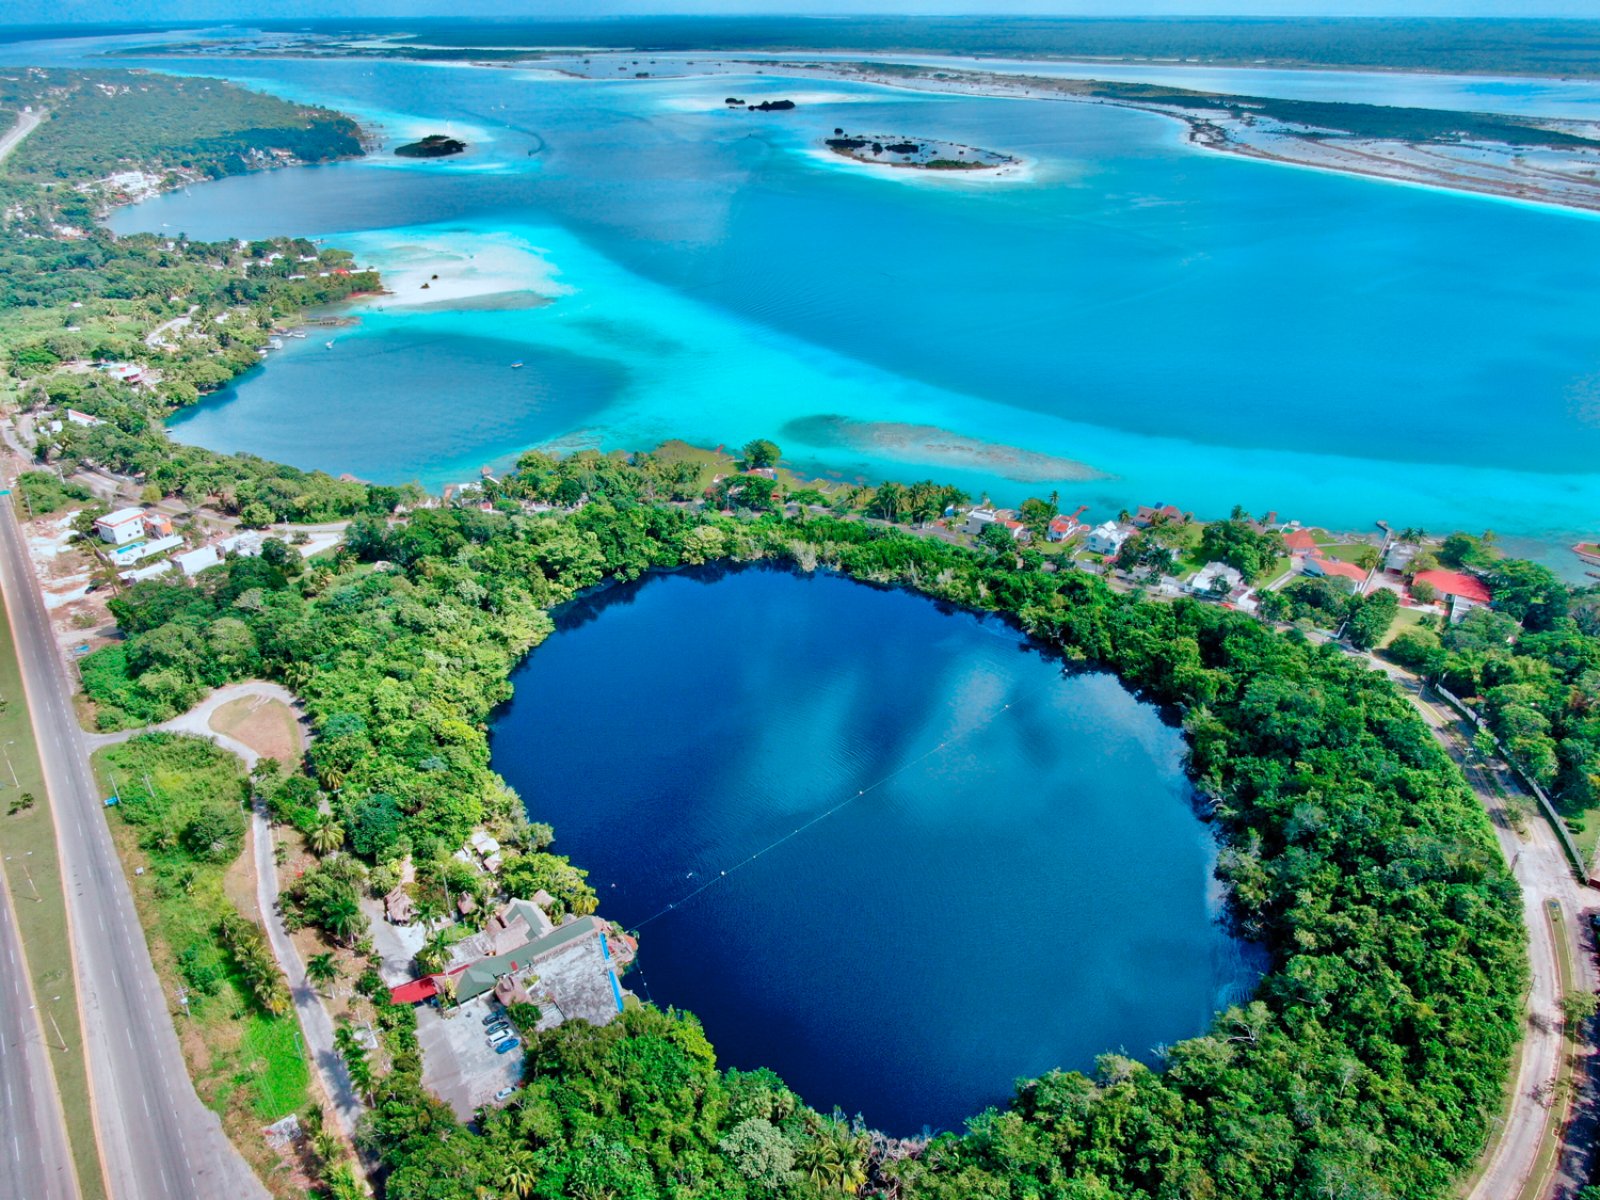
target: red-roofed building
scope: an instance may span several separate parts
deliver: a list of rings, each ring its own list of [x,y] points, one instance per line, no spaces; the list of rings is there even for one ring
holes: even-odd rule
[[[425,976],[390,989],[391,1002],[395,1004],[416,1004],[433,998],[437,993],[437,986],[432,976]]]
[[[1166,521],[1182,523],[1192,520],[1192,514],[1186,513],[1171,504],[1159,504],[1155,506],[1140,505],[1133,519],[1133,524],[1141,528],[1147,527],[1159,521]]]
[[[1284,534],[1285,545],[1291,554],[1310,553],[1315,552],[1318,543],[1310,532],[1304,529],[1300,529]]]
[[[1304,564],[1304,570],[1306,574],[1319,577],[1336,577],[1349,579],[1355,583],[1358,591],[1367,580],[1369,572],[1355,564],[1326,556],[1315,552],[1307,557]]]
[[[1413,583],[1420,582],[1429,584],[1441,595],[1458,598],[1479,604],[1489,604],[1492,597],[1487,585],[1479,578],[1462,572],[1434,569],[1417,572],[1413,577]]]
[[[1072,514],[1063,514],[1055,516],[1049,523],[1047,537],[1050,542],[1065,542],[1075,537],[1088,527],[1079,519],[1088,506],[1081,506]]]

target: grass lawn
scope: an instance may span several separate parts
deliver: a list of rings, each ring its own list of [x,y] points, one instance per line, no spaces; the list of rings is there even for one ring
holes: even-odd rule
[[[238,803],[244,768],[235,757],[205,743],[204,766],[176,762],[151,750],[143,738],[97,751],[92,760],[97,777],[109,793],[111,773],[115,774],[124,802],[107,814],[112,834],[130,882],[158,976],[187,992],[188,1011],[173,1018],[194,1085],[203,1102],[221,1117],[224,1128],[255,1171],[277,1197],[299,1197],[291,1172],[260,1135],[263,1126],[311,1104],[309,1063],[294,1013],[274,1017],[261,1009],[217,934],[219,916],[235,907],[226,886],[229,873],[253,879],[248,838],[227,862],[192,857],[177,834],[192,807],[209,799]],[[253,905],[242,910],[247,918],[258,919]]]
[[[1327,557],[1346,562],[1357,563],[1363,554],[1376,551],[1377,547],[1367,542],[1352,542],[1348,543],[1324,544],[1322,548]]]
[[[44,1015],[43,1031],[61,1100],[80,1188],[85,1197],[104,1197],[107,1193],[100,1167],[92,1119],[85,1058],[54,825],[24,693],[9,621],[0,623],[0,746],[6,751],[0,762],[0,850],[22,939],[33,996]],[[9,812],[25,794],[34,798],[31,807]]]
[[[1282,555],[1274,558],[1272,565],[1264,574],[1261,582],[1258,586],[1263,587],[1284,577],[1290,573],[1292,566],[1292,558],[1288,555]]]
[[[1402,607],[1398,611],[1385,636],[1378,644],[1378,650],[1386,647],[1407,630],[1418,628],[1424,623],[1432,619],[1432,615],[1419,610]]]
[[[667,463],[692,462],[701,468],[698,483],[701,488],[710,487],[716,475],[729,473],[737,468],[737,461],[732,454],[694,446],[686,442],[674,439],[663,443],[651,452],[660,460]]]

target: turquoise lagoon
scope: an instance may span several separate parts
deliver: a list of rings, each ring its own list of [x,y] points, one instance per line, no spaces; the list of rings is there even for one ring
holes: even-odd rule
[[[1188,148],[1175,122],[1109,107],[963,97],[764,76],[590,82],[530,71],[403,63],[229,62],[184,65],[351,112],[395,141],[446,127],[474,143],[461,159],[419,163],[390,157],[220,181],[119,212],[116,228],[181,230],[198,237],[302,232],[349,246],[402,282],[336,341],[275,360],[172,424],[175,437],[220,449],[265,452],[299,465],[438,486],[537,444],[639,448],[673,435],[712,445],[775,435],[797,467],[846,479],[945,477],[1006,502],[1049,490],[1100,515],[1161,499],[1213,516],[1235,505],[1343,528],[1392,523],[1497,530],[1517,547],[1548,555],[1600,522],[1600,220],[1550,209],[1236,159]],[[834,127],[941,137],[1023,154],[1030,167],[1014,179],[952,179],[854,166],[816,150]],[[549,299],[539,307],[484,307],[481,299],[421,301],[429,262],[487,288],[526,288]],[[722,111],[727,95],[798,98],[788,115]],[[508,369],[519,358],[540,376],[526,385]]]

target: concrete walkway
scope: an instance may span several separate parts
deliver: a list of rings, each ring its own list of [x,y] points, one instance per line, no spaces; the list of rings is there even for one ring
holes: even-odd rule
[[[365,1110],[334,1042],[334,1023],[321,996],[313,987],[282,916],[272,823],[263,803],[253,805],[251,842],[256,878],[258,908],[269,941],[287,979],[295,1009],[309,1053],[345,1137],[353,1137],[357,1120]],[[189,712],[154,727],[85,736],[92,748],[120,743],[132,737],[157,730],[203,736],[242,759],[249,770],[254,768],[261,755],[236,739],[211,729],[209,722],[214,712],[232,701],[249,697],[285,703],[304,724],[298,701],[287,689],[270,682],[252,681],[219,688]]]

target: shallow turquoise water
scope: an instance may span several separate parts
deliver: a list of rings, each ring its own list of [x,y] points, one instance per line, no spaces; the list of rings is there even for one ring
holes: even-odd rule
[[[174,428],[186,441],[279,454],[292,462],[437,485],[543,439],[634,448],[673,435],[713,444],[774,434],[798,466],[854,478],[938,476],[1008,501],[1051,490],[1102,515],[1159,498],[1214,516],[1237,504],[1311,522],[1365,528],[1373,521],[1497,530],[1519,548],[1564,546],[1600,518],[1600,221],[1552,210],[1234,159],[1187,148],[1173,122],[1112,108],[920,95],[898,90],[766,78],[581,82],[522,72],[399,64],[226,63],[214,69],[290,95],[338,105],[403,137],[446,124],[475,143],[463,159],[417,164],[387,159],[224,181],[123,211],[115,224],[216,236],[286,232],[324,234],[386,267],[402,247],[497,258],[520,246],[529,277],[552,275],[566,291],[545,308],[509,312],[372,312],[343,344],[458,367],[473,386],[449,389],[457,430],[440,442],[394,420],[395,388],[364,385],[331,354],[294,372],[273,362]],[[1035,164],[1027,180],[926,179],[828,161],[813,148],[834,127],[936,136],[1018,152]],[[493,381],[498,341],[513,354],[584,364],[578,396],[529,416],[507,416],[505,390]],[[293,442],[282,415],[309,386],[339,400],[350,432]],[[999,450],[948,454],[949,434],[1067,459],[1029,472]],[[772,116],[720,111],[727,94],[800,96],[797,112]]]
[[[1218,925],[1214,840],[1195,816],[1191,789],[1181,770],[1182,736],[1106,674],[1068,676],[1001,621],[948,611],[924,598],[829,577],[758,568],[655,576],[568,609],[557,632],[514,674],[515,699],[493,724],[492,763],[522,795],[532,818],[555,826],[558,849],[589,869],[605,915],[641,930],[640,970],[625,981],[641,995],[696,1012],[726,1066],[774,1068],[813,1106],[843,1109],[897,1135],[948,1127],[1009,1096],[1013,1080],[1057,1067],[1091,1070],[1095,1055],[1115,1049],[1152,1062],[1158,1046],[1203,1032],[1216,1008],[1246,995],[1257,977],[1257,955]]]

